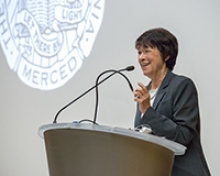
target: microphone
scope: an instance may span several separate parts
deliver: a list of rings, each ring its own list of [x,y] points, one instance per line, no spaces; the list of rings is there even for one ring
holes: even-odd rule
[[[117,73],[121,74],[122,76],[123,74],[119,72],[124,71],[130,71],[134,70],[134,66],[128,66],[128,67],[118,70],[109,70],[105,71],[102,73],[100,74],[104,75],[102,74],[109,72],[113,72],[113,73],[109,75],[99,82],[95,82],[97,83],[92,87],[90,88],[86,91],[73,100],[67,104],[56,113],[53,123],[57,123],[57,119],[60,113],[71,105],[79,99],[86,95],[89,92],[100,85],[102,83]],[[123,77],[129,82],[129,85],[132,90],[133,88],[128,78],[124,75]],[[85,121],[89,121],[95,123],[97,122],[93,121],[87,120],[83,120],[79,122]],[[101,77],[100,75],[99,77]]]
[[[99,98],[98,93],[98,82],[100,77],[105,74],[109,72],[111,72],[119,74],[124,77],[129,85],[130,88],[133,93],[133,87],[130,81],[127,76],[126,76],[122,73],[120,72],[125,71],[130,71],[134,70],[134,66],[129,66],[123,69],[117,70],[107,70],[103,72],[97,77],[95,86],[96,90],[96,103],[95,107],[94,118],[93,122],[94,124],[96,123],[98,108],[98,102]]]

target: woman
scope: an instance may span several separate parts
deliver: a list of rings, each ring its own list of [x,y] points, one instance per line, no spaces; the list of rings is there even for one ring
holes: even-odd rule
[[[141,124],[148,124],[151,128],[154,134],[159,136],[163,136],[170,140],[177,142],[187,147],[186,153],[184,155],[175,157],[172,173],[173,176],[210,176],[210,174],[202,149],[200,141],[200,122],[197,91],[193,81],[184,76],[179,76],[171,72],[176,64],[176,59],[178,52],[178,43],[176,37],[168,31],[162,28],[157,28],[144,32],[136,41],[135,46],[138,52],[138,60],[144,75],[151,79],[149,84],[146,88],[142,83],[138,83],[138,87],[134,93],[134,99],[138,104],[135,120],[135,127]]]

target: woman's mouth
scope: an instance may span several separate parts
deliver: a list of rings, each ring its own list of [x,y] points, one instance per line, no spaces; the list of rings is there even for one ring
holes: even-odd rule
[[[149,63],[141,63],[141,67],[143,68],[149,65],[151,63],[147,62]]]

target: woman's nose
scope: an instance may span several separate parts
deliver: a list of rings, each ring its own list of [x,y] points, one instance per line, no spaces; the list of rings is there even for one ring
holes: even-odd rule
[[[140,61],[141,60],[145,59],[145,54],[143,53],[142,52],[139,56]]]

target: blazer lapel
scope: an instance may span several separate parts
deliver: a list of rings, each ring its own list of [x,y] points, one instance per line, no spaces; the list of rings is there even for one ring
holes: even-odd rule
[[[153,104],[153,108],[156,109],[159,103],[162,99],[166,93],[166,88],[168,85],[171,79],[174,75],[169,69],[160,87],[159,88],[158,93],[157,91],[157,95],[155,99]],[[149,89],[149,84],[148,87]]]

